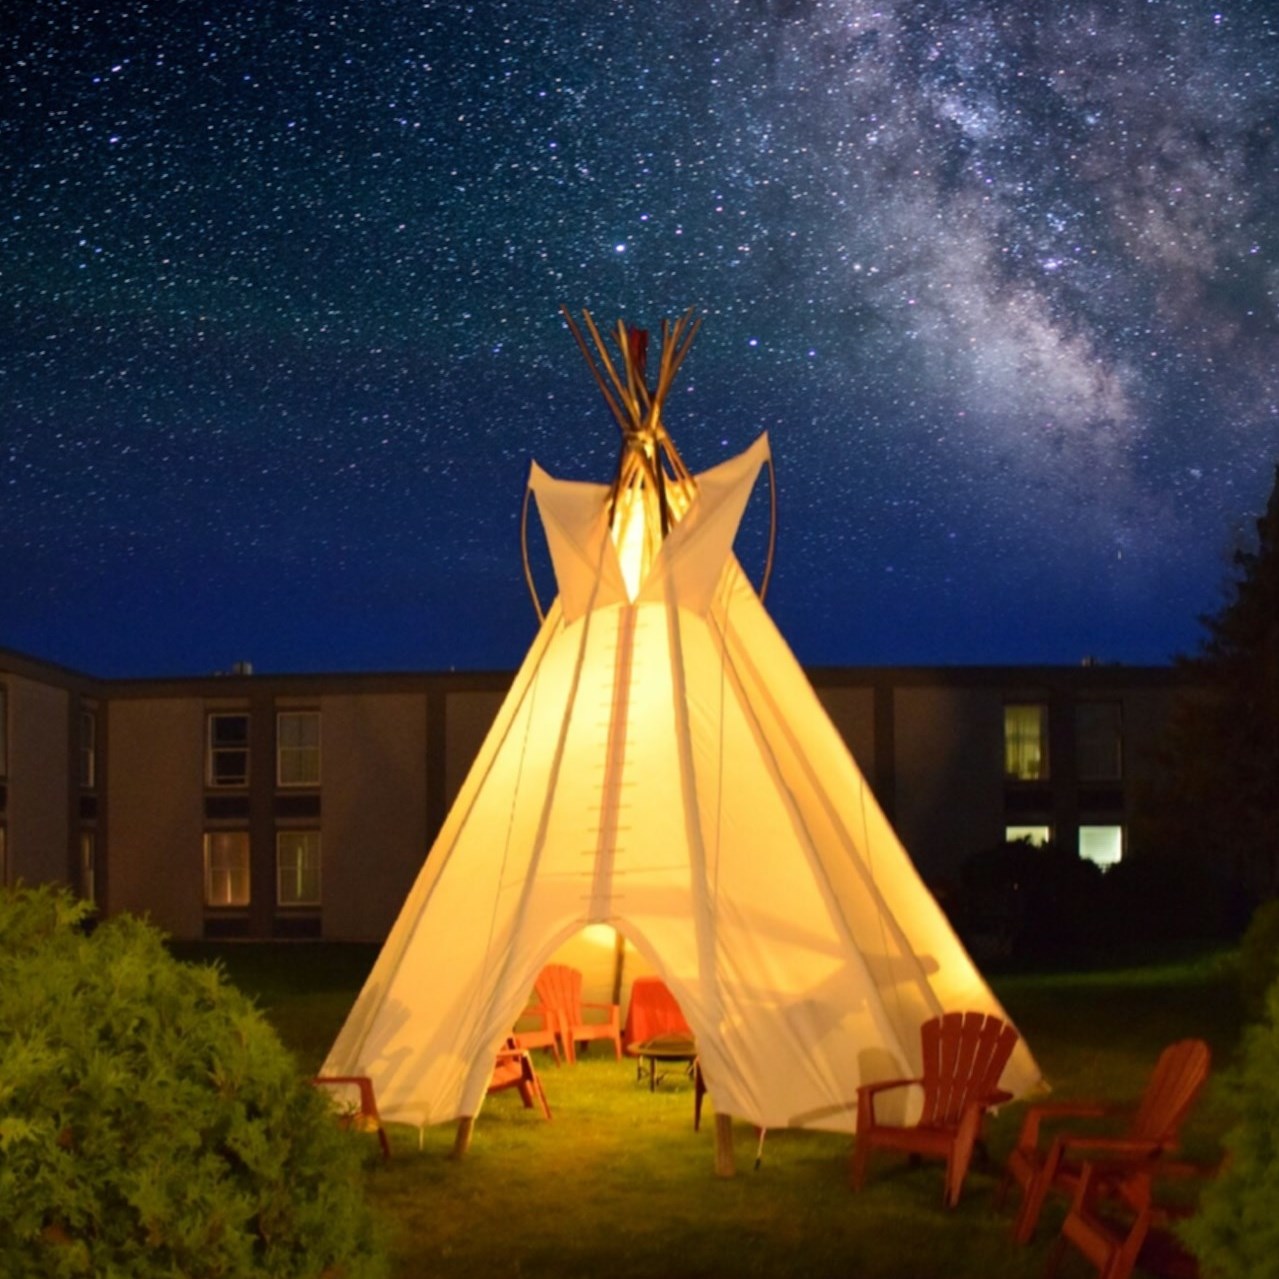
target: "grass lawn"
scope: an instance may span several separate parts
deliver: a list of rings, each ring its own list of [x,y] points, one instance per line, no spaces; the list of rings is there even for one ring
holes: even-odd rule
[[[1015,1137],[1021,1107],[1007,1107],[990,1128],[991,1166],[973,1171],[958,1210],[943,1211],[940,1163],[913,1167],[887,1153],[873,1161],[866,1191],[855,1197],[847,1185],[849,1138],[805,1131],[769,1133],[758,1172],[754,1129],[735,1124],[736,1179],[713,1176],[712,1123],[692,1132],[692,1083],[675,1067],[651,1093],[630,1062],[616,1063],[596,1046],[574,1069],[538,1061],[555,1118],[548,1124],[510,1090],[488,1100],[465,1161],[451,1161],[452,1125],[425,1131],[392,1127],[393,1159],[383,1166],[369,1146],[368,1190],[388,1221],[397,1279],[425,1276],[556,1276],[597,1274],[629,1279],[734,1275],[836,1275],[867,1279],[1020,1279],[1040,1275],[1060,1211],[1047,1215],[1040,1239],[1027,1250],[1011,1245],[1010,1214],[994,1211],[999,1164]],[[1219,1069],[1233,1060],[1241,1029],[1233,977],[1221,961],[1202,961],[1098,973],[1011,977],[993,982],[1059,1097],[1088,1095],[1120,1100],[1137,1095],[1160,1049],[1172,1039],[1202,1035],[1214,1049],[1214,1080],[1185,1132],[1188,1153],[1204,1159],[1214,1154],[1227,1121]],[[220,958],[237,984],[254,994],[308,1072],[317,1068],[374,957],[372,948],[317,945],[243,946],[174,947],[185,958]]]

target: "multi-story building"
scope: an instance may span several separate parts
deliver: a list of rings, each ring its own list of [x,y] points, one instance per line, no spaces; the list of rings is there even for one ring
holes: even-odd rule
[[[388,931],[510,682],[509,674],[254,675],[245,667],[226,675],[177,679],[101,680],[0,648],[0,883],[64,881],[108,911],[144,912],[174,937],[304,937],[379,939]],[[810,670],[810,679],[926,880],[952,877],[966,856],[1012,838],[1055,842],[1104,865],[1124,857],[1138,787],[1177,687],[1171,668],[1084,665],[1077,667],[828,668]]]

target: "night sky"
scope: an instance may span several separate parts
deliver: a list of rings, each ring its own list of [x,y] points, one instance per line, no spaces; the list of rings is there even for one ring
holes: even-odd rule
[[[778,467],[779,539],[769,609],[808,663],[1159,662],[1197,643],[1197,615],[1218,607],[1232,549],[1264,504],[1279,455],[1279,12],[1269,0],[1224,1],[634,0],[317,3],[39,0],[6,17],[0,114],[0,644],[102,675],[205,673],[248,659],[261,671],[504,668],[519,662],[536,627],[520,563],[518,515],[530,459],[560,476],[607,481],[618,434],[557,311],[561,304],[651,327],[695,304],[706,318],[665,415],[685,459],[701,470],[769,431]],[[758,493],[739,550],[758,581],[768,500]]]

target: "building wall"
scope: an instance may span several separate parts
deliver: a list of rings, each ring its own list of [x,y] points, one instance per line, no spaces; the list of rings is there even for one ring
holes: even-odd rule
[[[1171,686],[1152,688],[1139,695],[1130,695],[1124,699],[1124,761],[1125,775],[1131,784],[1126,786],[1129,816],[1138,798],[1140,779],[1152,776],[1157,767],[1157,752],[1174,707],[1176,696]]]
[[[319,701],[322,719],[322,779],[323,935],[341,939],[377,939],[386,935],[425,860],[428,849],[426,769],[428,750],[427,697],[423,694],[329,695]]]
[[[0,672],[9,704],[9,773],[0,783],[10,878],[78,884],[76,870],[80,832],[94,831],[102,908],[147,913],[174,936],[312,936],[358,940],[384,937],[407,895],[510,685],[507,675],[234,676],[184,680],[99,682],[0,651]],[[1009,825],[1041,823],[1063,847],[1077,847],[1080,824],[1131,824],[1137,792],[1177,689],[1170,669],[1047,668],[823,669],[810,673],[815,688],[924,878],[935,885],[954,878],[966,856],[999,843]],[[1093,784],[1076,776],[1075,710],[1082,701],[1110,701],[1122,705],[1123,776],[1113,783]],[[1004,706],[1011,700],[1043,703],[1049,718],[1051,778],[1017,783],[1004,777]],[[229,829],[248,830],[251,902],[246,908],[205,905],[204,833]],[[276,714],[285,709],[319,710],[321,722],[321,772],[318,786],[281,787],[276,776]],[[218,709],[249,713],[252,739],[249,784],[225,789],[206,784],[206,716]],[[277,904],[276,835],[289,828],[319,829],[321,840],[321,905]],[[81,792],[78,771],[79,710],[97,708],[99,748],[96,792]]]
[[[6,679],[9,708],[9,759],[6,813],[6,848],[10,882],[36,883],[67,880],[70,872],[71,777],[68,751],[73,699],[67,689],[12,673]]]
[[[492,690],[451,692],[445,699],[445,717],[446,729],[444,778],[447,806],[452,805],[489,730],[503,701],[504,693]]]
[[[900,838],[927,880],[947,879],[957,872],[966,855],[999,842],[1003,835],[1003,701],[998,689],[912,686],[894,689],[895,820]]]
[[[1175,694],[1171,685],[1134,690],[1115,690],[1122,705],[1123,727],[1123,778],[1121,786],[1111,789],[1119,791],[1117,805],[1112,796],[1109,801],[1113,819],[1130,829],[1140,802],[1143,780],[1152,776],[1157,765],[1156,756],[1158,745],[1173,708]],[[1078,820],[1084,823],[1095,819],[1092,795],[1100,790],[1102,801],[1106,800],[1105,787],[1095,787],[1081,781],[1078,786]]]
[[[149,914],[158,927],[179,938],[199,938],[203,933],[204,702],[201,698],[176,696],[110,702],[107,709],[111,750],[105,785],[109,818],[105,847],[99,847],[99,860],[107,859],[106,910]]]
[[[873,789],[877,786],[875,723],[875,689],[868,685],[858,687],[827,685],[814,688],[824,709],[848,746],[863,774]]]

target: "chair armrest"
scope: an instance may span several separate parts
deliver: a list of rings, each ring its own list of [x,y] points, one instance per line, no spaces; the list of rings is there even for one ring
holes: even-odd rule
[[[878,1081],[858,1086],[857,1091],[859,1097],[863,1094],[872,1097],[880,1092],[896,1088],[914,1085],[921,1086],[924,1082],[922,1078],[901,1078],[890,1080]]]
[[[549,1032],[557,1036],[561,1036],[567,1033],[567,1020],[559,1009],[551,1005],[538,1004],[527,1006],[522,1012],[518,1020],[528,1017],[535,1017],[540,1019],[540,1026],[534,1028],[544,1033]]]
[[[362,1075],[317,1075],[311,1079],[314,1084],[326,1085],[330,1084],[339,1085],[362,1085],[366,1083],[371,1083],[370,1077]]]
[[[1081,1134],[1060,1134],[1053,1139],[1049,1163],[1057,1167],[1062,1156],[1068,1153],[1078,1158],[1084,1158],[1095,1164],[1106,1163],[1115,1171],[1124,1163],[1131,1165],[1148,1165],[1167,1148],[1162,1142],[1121,1137],[1092,1136]]]
[[[622,1013],[618,1004],[598,1004],[582,1003],[583,1010],[590,1008],[595,1013],[609,1013],[608,1026],[620,1026],[622,1022]]]
[[[875,1098],[879,1093],[898,1088],[922,1085],[923,1081],[919,1078],[904,1078],[899,1079],[879,1081],[858,1086],[857,1099],[858,1112],[857,1129],[859,1133],[865,1133],[868,1124],[873,1126],[875,1122],[874,1105]]]
[[[1099,1118],[1119,1112],[1127,1107],[1117,1107],[1106,1103],[1090,1101],[1044,1103],[1030,1106],[1025,1113],[1016,1143],[1016,1150],[1031,1150],[1038,1147],[1041,1127],[1044,1121],[1072,1118]]]

